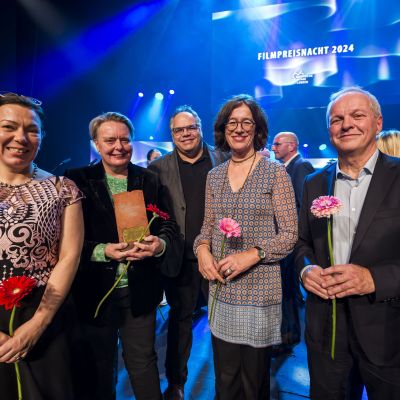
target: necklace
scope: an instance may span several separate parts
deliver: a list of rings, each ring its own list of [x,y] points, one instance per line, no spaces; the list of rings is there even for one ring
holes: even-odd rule
[[[242,191],[245,186],[247,182],[254,165],[256,158],[256,153],[255,151],[252,155],[253,159],[250,168],[247,173],[246,177],[242,185],[237,192],[233,192],[233,193],[235,197],[234,204],[231,210],[229,210],[232,214],[231,218],[234,219],[236,218],[236,211],[237,213],[239,199],[241,196]],[[226,183],[227,181],[229,186],[229,180],[228,175],[229,163],[226,172],[225,177],[221,190],[221,197],[224,192]]]
[[[256,152],[253,153],[249,156],[245,158],[242,160],[235,160],[232,158],[230,159],[233,163],[238,164],[242,163],[248,160],[256,154]],[[254,159],[253,162],[254,164]]]
[[[28,180],[23,183],[19,184],[11,184],[0,181],[0,187],[14,188],[18,188],[27,185],[33,181],[36,177],[37,172],[38,168],[36,164],[33,163],[33,169],[32,176],[27,179]]]

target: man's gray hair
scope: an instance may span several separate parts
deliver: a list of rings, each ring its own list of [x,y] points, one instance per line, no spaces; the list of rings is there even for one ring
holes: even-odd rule
[[[377,99],[374,95],[358,86],[354,86],[350,87],[344,88],[334,93],[330,97],[330,101],[327,107],[326,115],[327,127],[330,127],[329,121],[331,109],[335,102],[343,96],[350,93],[357,93],[365,95],[369,98],[370,104],[371,109],[376,117],[378,117],[382,115],[381,111],[381,107]]]

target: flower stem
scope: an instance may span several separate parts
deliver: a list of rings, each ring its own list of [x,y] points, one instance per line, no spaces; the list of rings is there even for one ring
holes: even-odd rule
[[[122,272],[119,276],[115,281],[111,288],[109,290],[101,300],[98,305],[95,312],[94,317],[95,318],[97,317],[100,309],[105,300],[106,300],[118,284],[127,271],[131,263],[131,261],[129,261],[125,266]]]
[[[333,361],[335,357],[335,353],[336,331],[336,298],[335,298],[333,299],[332,300],[332,332],[331,353],[331,357]],[[328,244],[330,261],[331,265],[334,265],[333,247],[332,242],[332,232],[331,234],[332,226],[332,216],[330,216],[328,220]]]
[[[11,314],[9,324],[9,334],[11,338],[14,334],[14,331],[13,326],[16,310],[16,306],[14,304]]]
[[[143,233],[137,241],[140,242],[143,240],[147,232],[150,228],[150,227],[153,222],[158,216],[157,214],[153,213],[153,216],[149,222]]]
[[[212,324],[215,308],[215,302],[221,286],[221,282],[219,281],[218,280],[214,296],[212,301],[210,313],[209,322],[210,326]],[[221,246],[220,261],[224,257],[225,243],[226,237],[224,234]]]
[[[21,380],[18,362],[14,362],[14,366],[16,374],[17,383],[18,399],[18,400],[22,400],[22,391]],[[9,333],[10,337],[12,337],[14,333],[13,325],[16,311],[16,307],[14,304],[11,314],[9,324]]]

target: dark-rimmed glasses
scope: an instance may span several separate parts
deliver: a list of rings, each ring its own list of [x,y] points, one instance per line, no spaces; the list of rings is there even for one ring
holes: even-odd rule
[[[0,97],[15,97],[25,99],[29,101],[38,106],[41,106],[43,102],[35,98],[28,96],[22,95],[12,92],[4,91],[0,91]]]
[[[198,131],[200,126],[197,124],[188,125],[188,126],[172,128],[172,131],[175,136],[179,136],[183,134],[186,131],[191,134],[199,132]]]
[[[225,126],[228,131],[231,132],[235,131],[239,125],[240,124],[242,129],[246,132],[248,132],[252,129],[255,124],[255,122],[249,119],[247,119],[240,121],[232,120],[227,122]]]

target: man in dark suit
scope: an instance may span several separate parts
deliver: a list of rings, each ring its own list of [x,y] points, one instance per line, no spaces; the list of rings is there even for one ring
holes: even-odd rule
[[[285,259],[281,260],[282,290],[283,294],[282,301],[282,324],[281,328],[282,338],[282,344],[278,346],[274,346],[273,355],[278,355],[290,353],[294,345],[300,342],[301,336],[301,330],[299,317],[298,304],[302,297],[300,290],[294,263],[293,253],[291,253]],[[272,146],[272,150],[275,154],[275,158],[285,165],[287,171],[290,176],[295,193],[295,197],[297,210],[299,212],[303,187],[306,176],[314,171],[312,164],[308,161],[302,158],[298,151],[299,141],[296,134],[292,132],[280,132],[275,136]]]
[[[399,245],[400,229],[400,160],[380,153],[377,148],[376,137],[382,127],[382,117],[379,103],[373,95],[357,87],[350,87],[332,95],[327,110],[327,120],[331,142],[338,152],[338,163],[331,164],[324,169],[307,177],[304,185],[299,226],[299,240],[295,250],[296,263],[303,284],[308,292],[306,312],[306,339],[311,385],[311,399],[345,399],[355,382],[348,378],[355,369],[366,387],[369,400],[400,399],[400,249]],[[340,212],[333,216],[332,231],[334,263],[330,258],[328,248],[327,219],[314,217],[309,209],[313,200],[322,195],[336,195],[343,204]],[[332,307],[332,298],[337,298],[337,328],[335,357],[331,359]]]
[[[74,399],[85,400],[115,399],[115,390],[117,373],[118,337],[122,343],[124,361],[136,399],[161,399],[161,395],[156,353],[154,348],[155,336],[156,309],[162,297],[161,273],[174,277],[179,271],[176,265],[182,252],[182,243],[176,223],[171,220],[156,219],[150,228],[151,232],[141,243],[137,243],[131,248],[119,240],[113,202],[112,194],[135,190],[143,191],[145,204],[156,204],[162,211],[169,211],[158,177],[152,172],[131,163],[133,131],[133,126],[126,116],[111,111],[98,116],[91,121],[89,128],[92,139],[101,157],[101,161],[94,165],[66,171],[65,175],[73,180],[84,194],[83,209],[85,228],[85,239],[78,272],[72,290],[79,321],[80,334],[75,343],[74,357],[77,363],[75,367],[77,392]],[[97,305],[121,274],[121,279],[113,292],[103,304],[96,320],[94,316]],[[127,272],[123,273],[127,261],[134,261]],[[149,221],[153,214],[149,211],[147,217]]]
[[[176,109],[171,118],[170,123],[172,137],[175,147],[172,152],[152,162],[148,168],[154,171],[159,175],[164,193],[167,193],[176,220],[185,238],[185,248],[182,265],[177,261],[182,270],[177,278],[166,279],[165,286],[166,298],[170,306],[166,358],[166,374],[169,385],[164,394],[165,400],[179,400],[184,398],[184,386],[188,375],[187,364],[190,354],[192,342],[192,316],[195,309],[200,290],[208,299],[208,284],[198,271],[197,259],[193,252],[193,244],[195,237],[199,234],[203,221],[204,211],[206,178],[209,170],[227,159],[228,155],[215,150],[203,142],[201,125],[201,121],[197,113],[190,106],[181,106]]]
[[[302,192],[304,181],[306,176],[314,171],[312,164],[308,161],[302,158],[298,150],[299,145],[299,141],[296,134],[292,132],[279,132],[273,140],[272,149],[275,155],[275,158],[285,165],[287,171],[291,178],[295,193],[297,211],[300,210]]]

